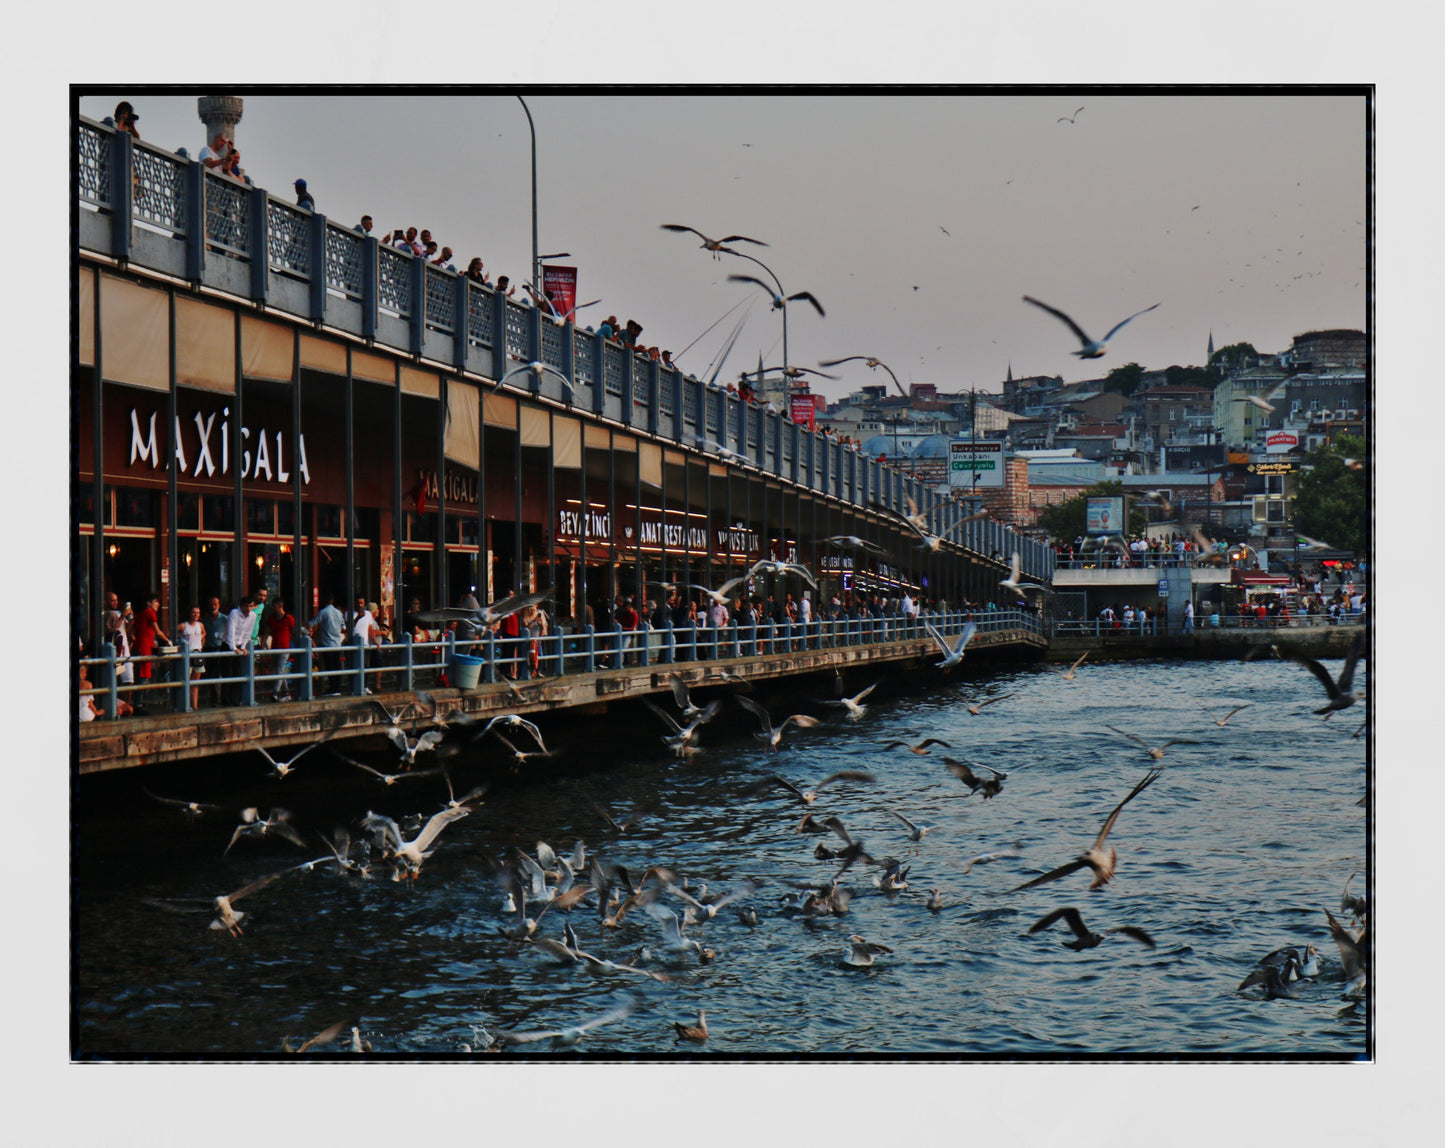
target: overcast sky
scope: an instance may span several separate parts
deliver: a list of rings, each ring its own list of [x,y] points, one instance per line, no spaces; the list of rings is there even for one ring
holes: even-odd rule
[[[739,317],[746,319],[719,378],[782,362],[781,319],[758,288],[727,281],[728,274],[768,275],[742,258],[713,259],[692,236],[663,231],[662,223],[688,224],[711,236],[745,235],[769,246],[735,245],[766,262],[788,293],[809,290],[828,312],[821,318],[805,301],[789,304],[789,357],[795,367],[860,353],[882,359],[905,382],[931,382],[946,390],[998,390],[1006,372],[1092,378],[1133,360],[1151,369],[1204,362],[1207,338],[1279,352],[1304,330],[1366,325],[1366,110],[1363,96],[1053,93],[1003,89],[984,95],[536,95],[528,97],[537,132],[540,252],[567,252],[579,270],[579,301],[601,298],[580,320],[595,325],[611,313],[643,323],[643,342],[671,349],[686,369],[707,377]],[[383,89],[366,95],[248,95],[235,140],[254,182],[290,199],[295,177],[306,177],[320,212],[350,225],[369,212],[380,230],[415,224],[454,249],[457,267],[479,254],[490,273],[528,279],[531,251],[530,145],[526,115],[509,94],[417,95]],[[144,140],[196,155],[205,141],[192,93],[127,88],[81,98],[81,114],[100,119],[123,97],[136,105]],[[1075,358],[1076,339],[1062,323],[1021,301],[1027,293],[1066,311],[1096,339],[1133,311],[1160,304],[1119,332],[1100,361]],[[838,382],[814,381],[830,399],[884,377],[855,362]]]

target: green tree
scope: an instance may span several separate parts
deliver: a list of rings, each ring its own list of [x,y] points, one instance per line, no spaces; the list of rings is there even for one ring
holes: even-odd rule
[[[1062,503],[1044,508],[1040,516],[1040,523],[1053,539],[1070,540],[1086,533],[1087,499],[1091,497],[1117,497],[1124,494],[1122,481],[1116,480],[1106,480],[1089,487],[1076,496]],[[1147,516],[1143,510],[1131,506],[1129,510],[1129,534],[1136,535],[1143,531],[1147,522]]]
[[[1352,550],[1361,555],[1369,551],[1371,539],[1368,466],[1357,469],[1345,466],[1345,459],[1366,460],[1366,442],[1359,437],[1341,435],[1334,445],[1318,447],[1308,455],[1297,482],[1294,509],[1295,526],[1298,532],[1341,549]]]
[[[1113,369],[1106,375],[1103,385],[1104,392],[1117,392],[1127,396],[1131,394],[1139,387],[1144,368],[1135,361]]]
[[[1219,380],[1217,373],[1203,367],[1170,365],[1166,372],[1166,384],[1172,386],[1189,386],[1200,387],[1212,390]]]
[[[1223,365],[1228,366],[1245,366],[1257,362],[1259,356],[1257,351],[1249,342],[1240,342],[1216,350],[1209,360],[1209,366]]]

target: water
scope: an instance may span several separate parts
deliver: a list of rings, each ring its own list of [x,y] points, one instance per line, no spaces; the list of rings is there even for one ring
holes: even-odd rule
[[[356,878],[325,868],[287,876],[242,899],[244,937],[206,929],[207,915],[163,912],[150,899],[210,898],[326,850],[243,840],[223,858],[236,818],[224,812],[190,824],[140,792],[288,808],[308,836],[370,809],[431,814],[447,796],[439,778],[386,789],[317,750],[284,781],[267,780],[260,755],[87,780],[77,807],[74,958],[77,1056],[270,1055],[346,1018],[382,1053],[459,1055],[478,1024],[489,1031],[567,1028],[632,995],[638,1011],[587,1034],[577,1050],[619,1056],[663,1056],[699,1048],[675,1040],[671,1022],[708,1014],[711,1055],[1246,1055],[1328,1057],[1367,1055],[1366,1009],[1348,1010],[1322,906],[1335,910],[1348,875],[1364,890],[1366,739],[1353,739],[1363,706],[1324,721],[1308,712],[1324,695],[1301,666],[1266,661],[1085,663],[1072,684],[1045,667],[974,667],[954,680],[886,678],[856,726],[798,696],[768,698],[775,717],[798,710],[829,715],[816,729],[789,728],[778,755],[755,745],[740,707],[702,734],[708,751],[686,765],[664,755],[657,718],[640,710],[633,726],[567,717],[542,724],[567,755],[496,784],[478,812],[447,827],[416,882]],[[714,962],[654,963],[674,980],[597,976],[500,938],[502,897],[485,860],[544,839],[562,854],[580,835],[597,854],[638,874],[657,863],[720,891],[754,878],[759,925],[749,929],[728,910],[691,933],[718,952]],[[838,815],[876,858],[891,854],[911,865],[908,891],[884,896],[861,863],[843,879],[857,894],[846,917],[786,916],[778,901],[794,884],[824,882],[837,865],[812,857],[818,838],[794,831],[804,808],[767,777],[811,784],[842,768],[872,770],[878,783],[839,782],[822,790],[813,809]],[[1100,731],[1108,723],[1157,745],[1174,736],[1201,741],[1167,749],[1163,776],[1124,809],[1109,839],[1120,853],[1115,881],[1091,894],[1086,871],[1019,894],[992,896],[1076,857],[1151,764],[1142,751]],[[1265,952],[1314,941],[1325,967],[1291,999],[1266,1000],[1235,988]],[[590,901],[569,915],[584,949],[621,962],[660,940],[660,925],[641,911],[604,930]],[[1152,951],[1118,934],[1079,954],[1063,947],[1065,924],[1028,936],[1028,927],[1050,910],[1070,904],[1095,932],[1130,924],[1153,934]],[[1010,772],[996,799],[971,797],[940,760],[961,754]],[[893,948],[866,971],[840,963],[851,932]],[[610,835],[593,802],[619,817],[639,805],[647,814],[622,838]],[[952,743],[922,756],[878,744],[932,735]],[[940,827],[915,847],[888,808]],[[961,871],[965,859],[1018,841],[1021,855]],[[454,769],[458,792],[498,764],[492,756]],[[958,699],[1014,694],[972,717]],[[562,914],[543,916],[538,935],[561,937]],[[1253,700],[1221,730],[1212,716]],[[937,886],[948,907],[935,915],[925,901]],[[512,1055],[548,1055],[547,1041],[513,1050]],[[850,694],[878,675],[852,670]],[[344,1055],[342,1040],[316,1054]]]

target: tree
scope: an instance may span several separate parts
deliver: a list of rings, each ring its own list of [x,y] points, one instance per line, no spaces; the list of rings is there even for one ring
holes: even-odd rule
[[[1104,392],[1117,392],[1129,397],[1139,387],[1144,369],[1135,361],[1113,369],[1106,375],[1103,385]]]
[[[1362,555],[1369,552],[1371,541],[1369,480],[1365,469],[1356,470],[1345,465],[1345,459],[1366,459],[1366,442],[1358,437],[1341,435],[1334,445],[1318,447],[1307,456],[1305,467],[1298,478],[1294,506],[1294,519],[1297,532],[1341,549],[1350,550]]]
[[[1087,518],[1087,499],[1091,497],[1117,497],[1123,495],[1123,483],[1118,480],[1107,480],[1088,487],[1078,495],[1059,504],[1047,507],[1041,512],[1040,523],[1052,538],[1070,540],[1086,533]],[[1129,534],[1141,534],[1147,524],[1147,514],[1136,507],[1129,507]]]
[[[1171,365],[1166,372],[1166,383],[1170,386],[1193,386],[1212,390],[1219,380],[1217,374],[1204,367]]]
[[[1258,364],[1259,353],[1249,342],[1240,342],[1216,350],[1209,360],[1209,366],[1250,366]]]

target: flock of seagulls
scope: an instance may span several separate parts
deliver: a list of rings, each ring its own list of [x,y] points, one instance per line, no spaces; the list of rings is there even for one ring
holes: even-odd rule
[[[878,787],[878,775],[863,769],[838,769],[814,782],[800,782],[772,772],[742,793],[757,799],[776,794],[805,813],[792,832],[821,837],[809,855],[810,863],[828,865],[827,875],[775,897],[770,915],[757,878],[735,878],[725,891],[710,889],[674,864],[651,863],[636,880],[623,864],[590,851],[579,837],[567,853],[539,840],[531,853],[515,847],[483,861],[499,899],[495,935],[518,955],[530,952],[559,968],[647,983],[649,993],[679,993],[679,983],[702,988],[696,971],[726,959],[724,944],[715,939],[724,922],[748,929],[767,928],[773,916],[817,922],[866,914],[848,875],[859,869],[877,897],[918,896],[913,868],[940,863],[967,875],[982,866],[1024,856],[1022,842],[999,845],[961,860],[938,856],[936,838],[948,836],[943,826],[887,800],[861,808],[857,797]],[[487,786],[476,786],[458,799],[447,763],[461,751],[488,741],[521,762],[552,755],[537,724],[512,712],[484,719],[464,714],[439,714],[436,700],[421,692],[398,710],[367,702],[384,720],[374,723],[397,758],[392,769],[377,769],[328,747],[334,757],[363,771],[387,789],[406,781],[405,792],[423,793],[419,781],[442,778],[448,799],[434,812],[395,817],[373,811],[328,835],[302,833],[286,809],[246,807],[221,855],[242,844],[307,849],[318,836],[326,854],[267,873],[207,900],[150,902],[171,911],[209,914],[209,928],[240,940],[248,914],[236,905],[292,875],[328,868],[342,878],[417,882],[448,828],[482,809]],[[987,896],[1016,897],[1087,870],[1089,893],[1101,893],[1115,880],[1120,860],[1114,840],[1124,810],[1159,782],[1167,748],[1201,744],[1194,738],[1146,739],[1108,724],[1103,730],[1146,754],[1150,768],[1114,805],[1091,842],[1069,861]],[[655,1006],[657,996],[630,990],[587,1019],[537,1029],[474,1025],[468,1052],[498,1052],[546,1042],[553,1049],[570,1048],[597,1030]],[[1347,1000],[1365,996],[1370,944],[1365,897],[1352,891],[1352,872],[1339,902],[1344,924],[1326,908],[1326,921],[1340,954]],[[723,712],[725,698],[697,699],[681,673],[667,679],[672,709],[644,699],[669,730],[662,740],[683,760],[700,753],[699,732]],[[1283,947],[1262,958],[1239,986],[1241,994],[1259,990],[1267,999],[1294,996],[1298,980],[1320,977],[1323,966],[1313,943]],[[1115,933],[1152,950],[1156,938],[1138,923],[1112,923],[1098,932],[1090,928],[1076,905],[1050,907],[1026,930],[1025,938],[1048,932],[1062,921],[1069,933],[1061,945],[1076,952],[1094,949]],[[807,713],[790,713],[777,725],[768,708],[746,696],[736,675],[703,679],[730,690],[731,700],[759,723],[754,735],[769,759],[783,750],[786,731],[816,729],[824,721]],[[899,947],[850,931],[836,959],[842,967],[863,972],[909,959]],[[998,800],[1008,772],[945,755],[941,767],[968,791],[960,799]],[[1357,638],[1337,680],[1310,658],[1290,656],[1319,679],[1331,701],[1316,713],[1327,717],[1358,700],[1351,686],[1362,648]],[[900,842],[908,841],[910,862],[867,845],[852,824],[871,811],[888,816]],[[835,698],[817,703],[841,709],[848,724],[862,720],[877,681],[850,695],[835,670]],[[916,735],[880,742],[880,752],[908,751],[924,769],[932,747],[953,748],[943,737]],[[648,815],[642,807],[617,817],[597,805],[603,840],[617,843]],[[264,750],[271,784],[283,785],[303,756],[335,736],[333,728],[282,764]],[[696,1021],[670,1021],[675,1040],[702,1045],[710,1039],[705,1007],[696,1007]],[[225,807],[145,792],[192,822],[224,811]],[[929,631],[945,655],[940,672],[956,666],[975,629],[971,623],[953,643],[929,624]],[[342,1020],[296,1046],[287,1035],[281,1048],[300,1054],[334,1044],[347,1028]],[[935,917],[960,904],[932,874],[923,905]],[[573,919],[589,900],[596,914],[597,942],[584,946]],[[1007,693],[959,703],[973,716],[1016,695]],[[641,943],[624,955],[609,939],[626,933]],[[1233,707],[1213,724],[1222,729],[1248,702]],[[851,804],[823,810],[825,792]],[[353,1026],[352,1052],[370,1048]],[[1083,656],[1062,677],[1077,681]],[[437,767],[420,770],[418,760],[430,757]]]

